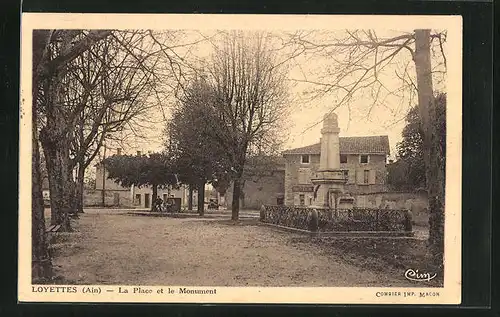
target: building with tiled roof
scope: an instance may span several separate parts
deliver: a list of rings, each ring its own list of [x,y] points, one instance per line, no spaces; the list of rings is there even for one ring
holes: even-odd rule
[[[379,154],[390,155],[389,141],[388,136],[361,136],[359,137],[340,137],[339,140],[340,154]],[[316,143],[308,146],[283,151],[283,155],[298,154],[320,154],[320,143]]]
[[[389,137],[385,135],[381,136],[339,137],[339,141],[340,169],[344,170],[346,174],[347,182],[344,187],[347,194],[353,195],[386,191],[386,180],[387,174],[386,165],[387,159],[390,154]],[[321,142],[314,144],[298,148],[290,149],[282,152],[286,162],[285,167],[285,196],[284,203],[287,205],[312,205],[314,197],[314,188],[311,179],[318,170],[320,163]],[[357,200],[357,205],[362,207],[363,203]]]

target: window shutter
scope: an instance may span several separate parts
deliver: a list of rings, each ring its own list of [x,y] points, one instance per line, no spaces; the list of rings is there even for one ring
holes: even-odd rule
[[[354,169],[348,171],[348,184],[355,184],[356,182],[356,170]]]
[[[364,170],[362,169],[357,169],[356,172],[356,183],[359,184],[364,184]]]
[[[310,182],[310,169],[306,168],[300,168],[298,172],[298,180],[299,184],[309,184]]]
[[[304,169],[304,184],[309,184],[310,182],[310,170],[308,169]]]
[[[370,170],[369,175],[369,184],[376,184],[376,170]]]

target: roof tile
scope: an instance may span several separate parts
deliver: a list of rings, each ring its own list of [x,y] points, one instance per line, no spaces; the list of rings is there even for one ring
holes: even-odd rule
[[[388,136],[364,136],[360,137],[339,137],[340,149],[340,154],[384,154],[389,155],[390,153],[389,141]],[[308,146],[287,150],[282,153],[283,155],[304,154],[315,154],[319,155],[321,147],[319,142]]]

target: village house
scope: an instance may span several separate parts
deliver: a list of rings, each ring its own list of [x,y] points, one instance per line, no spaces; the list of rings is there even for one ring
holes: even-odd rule
[[[240,209],[258,209],[263,205],[269,205],[284,204],[285,161],[278,157],[273,167],[269,169],[265,175],[260,175],[255,177],[251,177],[245,180],[243,191],[243,195],[240,196]],[[221,201],[230,209],[233,195],[233,185],[231,185],[227,190],[223,200]]]
[[[325,160],[329,157],[326,166],[333,164],[335,171],[343,173],[341,184],[341,192],[338,203],[346,202],[357,207],[379,206],[383,203],[382,194],[388,192],[387,181],[387,162],[390,152],[389,139],[386,135],[378,136],[338,137],[338,124],[335,117],[334,136],[326,135],[320,139],[318,143],[303,147],[282,151],[282,159],[276,161],[276,165],[266,176],[247,180],[245,182],[243,194],[240,198],[240,207],[244,209],[256,209],[263,205],[274,205],[278,204],[311,206],[315,204],[315,191],[317,187],[313,183],[321,169],[320,167],[322,146],[322,141],[327,141],[328,144],[323,144],[323,151],[329,155],[323,154]],[[232,185],[225,194],[228,208],[232,200]],[[377,203],[370,202],[376,196]]]
[[[331,145],[338,148],[333,152],[340,157],[334,159],[340,162],[338,170],[344,173],[345,182],[343,186],[343,195],[353,196],[355,205],[360,206],[365,204],[361,201],[366,193],[367,194],[387,191],[386,181],[387,175],[386,165],[390,149],[388,136],[363,136],[359,137],[336,137],[338,143]],[[302,205],[306,206],[313,205],[315,187],[311,180],[320,168],[320,160],[322,148],[321,137],[320,142],[312,145],[288,150],[283,152],[286,163],[285,168],[285,205]]]
[[[84,196],[84,206],[102,206],[103,191],[104,192],[105,202],[105,206],[114,206],[140,208],[151,208],[154,198],[152,195],[152,187],[148,186],[136,187],[138,186],[124,187],[117,183],[113,180],[108,178],[108,173],[103,167],[101,163],[95,164],[96,172],[95,190],[86,190]],[[167,189],[158,187],[157,195],[164,201],[169,197],[181,199],[181,207],[188,207],[189,191],[187,187],[182,185],[179,189],[169,188]],[[197,199],[196,190],[193,195],[193,204],[196,205]],[[120,149],[116,149],[119,156],[121,153]]]
[[[428,214],[428,206],[426,194],[420,191],[414,192],[393,191],[387,183],[390,150],[389,139],[387,135],[375,136],[359,136],[339,137],[340,130],[336,114],[330,113],[325,115],[321,132],[320,142],[307,146],[283,151],[281,159],[275,161],[274,167],[269,169],[265,176],[245,180],[243,195],[240,199],[240,209],[257,209],[264,205],[309,206],[316,208],[337,208],[341,209],[360,208],[407,209],[412,211],[416,223],[427,224]],[[230,208],[232,200],[232,186],[230,186],[225,195],[226,206]]]

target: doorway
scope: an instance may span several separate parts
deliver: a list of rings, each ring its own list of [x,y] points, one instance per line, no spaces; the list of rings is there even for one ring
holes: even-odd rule
[[[144,193],[144,198],[145,208],[150,208],[150,194],[146,193],[145,195]]]

